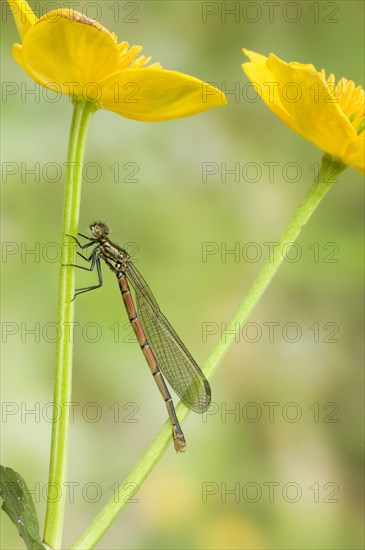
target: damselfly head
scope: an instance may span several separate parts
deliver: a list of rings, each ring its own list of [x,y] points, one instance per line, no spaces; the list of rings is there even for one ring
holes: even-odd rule
[[[109,233],[109,227],[105,224],[101,222],[94,222],[94,223],[90,225],[90,230],[94,237],[98,238],[107,236]]]

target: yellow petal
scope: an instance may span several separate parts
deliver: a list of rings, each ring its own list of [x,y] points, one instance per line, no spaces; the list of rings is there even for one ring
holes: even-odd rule
[[[362,132],[355,141],[350,143],[344,154],[343,160],[346,164],[354,166],[360,173],[365,174],[365,132]]]
[[[243,49],[244,54],[252,61],[241,64],[245,73],[253,84],[258,94],[270,109],[290,127],[295,131],[299,130],[295,127],[295,123],[287,112],[281,101],[280,97],[277,92],[277,86],[274,75],[268,67],[266,57],[255,52]]]
[[[37,18],[25,0],[7,0],[11,8],[18,31],[21,38],[23,39],[25,35],[32,26],[37,22]]]
[[[58,10],[46,14],[31,28],[24,38],[22,50],[23,56],[23,68],[25,62],[27,73],[44,86],[51,87],[49,83],[56,83],[62,93],[79,96],[88,94],[87,88],[90,83],[98,89],[98,82],[118,68],[119,58],[115,36],[100,25],[71,10]]]
[[[210,108],[226,104],[226,98],[221,91],[198,79],[175,71],[163,70],[156,68],[142,68],[137,70],[129,69],[119,71],[102,82],[103,93],[101,102],[103,107],[131,119],[143,121],[162,121],[192,115]]]
[[[271,53],[268,58],[251,51],[243,50],[251,61],[242,65],[244,71],[253,83],[268,107],[292,129],[315,144],[324,152],[341,160],[345,163],[354,165],[360,171],[364,169],[363,146],[363,137],[358,136],[357,131],[363,115],[364,92],[361,87],[355,88],[354,82],[343,79],[336,85],[335,77],[331,74],[326,81],[325,71],[317,71],[313,65],[294,62],[286,63]]]
[[[13,57],[26,73],[34,80],[40,84],[43,84],[36,77],[29,69],[24,59],[22,46],[18,44],[14,44],[12,50]]]
[[[268,65],[275,77],[275,81],[280,83],[279,90],[281,101],[296,127],[299,134],[316,144],[321,150],[341,159],[349,141],[356,139],[356,133],[347,116],[343,113],[338,101],[326,86],[326,81],[316,70],[312,65],[308,65],[296,63],[286,63],[270,53],[268,60]]]

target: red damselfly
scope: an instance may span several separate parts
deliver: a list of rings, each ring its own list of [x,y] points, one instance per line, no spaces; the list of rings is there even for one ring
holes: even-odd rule
[[[88,240],[87,244],[81,244],[77,238],[69,234],[82,250],[94,247],[88,258],[78,251],[79,256],[91,264],[87,267],[74,264],[66,264],[85,270],[92,271],[96,268],[98,276],[98,284],[76,290],[75,296],[101,287],[103,283],[101,265],[101,259],[105,262],[117,278],[129,320],[160,392],[165,402],[172,427],[173,440],[176,451],[183,453],[186,449],[186,442],[176,414],[172,398],[162,375],[164,375],[174,390],[188,407],[195,412],[202,413],[209,407],[211,396],[210,386],[199,367],[166,318],[162,313],[148,285],[133,263],[128,252],[111,241],[108,236],[110,230],[106,224],[99,222],[90,225],[91,237],[79,233],[78,235]],[[135,294],[137,309],[135,306],[128,282],[130,282]]]

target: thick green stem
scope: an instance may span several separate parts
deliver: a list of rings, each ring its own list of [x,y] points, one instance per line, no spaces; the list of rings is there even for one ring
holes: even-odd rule
[[[301,230],[326,194],[338,176],[347,167],[340,162],[325,155],[322,160],[321,170],[317,178],[308,191],[304,199],[281,236],[272,256],[266,262],[227,326],[226,330],[208,358],[203,368],[205,374],[209,379],[234,339],[234,330],[245,322],[249,315],[264,293],[284,259],[286,250],[297,238]],[[171,441],[171,425],[168,420],[162,428],[150,446],[138,462],[130,474],[120,486],[117,493],[113,496],[86,530],[71,548],[75,550],[89,550],[95,546],[135,493],[160,459],[165,449]],[[190,411],[181,401],[176,409],[180,421],[184,420]]]
[[[46,516],[44,534],[44,541],[53,548],[57,549],[61,547],[63,523],[65,505],[68,443],[69,433],[69,404],[71,400],[72,372],[72,340],[70,336],[73,324],[74,314],[74,305],[72,301],[74,293],[74,269],[62,266],[70,261],[69,249],[66,234],[77,235],[81,195],[82,173],[85,146],[88,124],[95,108],[89,102],[75,102],[69,141],[65,187],[62,232],[62,248],[58,298],[58,314],[57,321],[60,333],[60,338],[57,343],[56,348],[55,382],[54,393],[54,416],[52,428],[48,493]]]

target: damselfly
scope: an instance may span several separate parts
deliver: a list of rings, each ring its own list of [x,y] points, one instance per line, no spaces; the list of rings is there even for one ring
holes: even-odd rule
[[[75,296],[101,287],[103,283],[101,265],[102,259],[117,277],[120,289],[129,320],[160,392],[165,402],[172,427],[172,435],[176,451],[183,453],[186,449],[186,442],[176,414],[172,399],[162,374],[166,377],[174,390],[188,407],[195,412],[202,413],[209,407],[211,396],[210,386],[199,367],[166,318],[162,313],[150,289],[142,276],[136,268],[127,252],[109,239],[109,229],[106,224],[99,222],[90,225],[91,237],[79,233],[78,235],[88,240],[87,244],[81,244],[77,238],[70,235],[82,250],[95,246],[88,258],[78,251],[79,256],[91,264],[87,267],[74,264],[67,264],[81,269],[92,271],[96,268],[98,276],[98,284],[76,290]],[[135,294],[137,309],[134,304],[128,282],[130,282]]]

